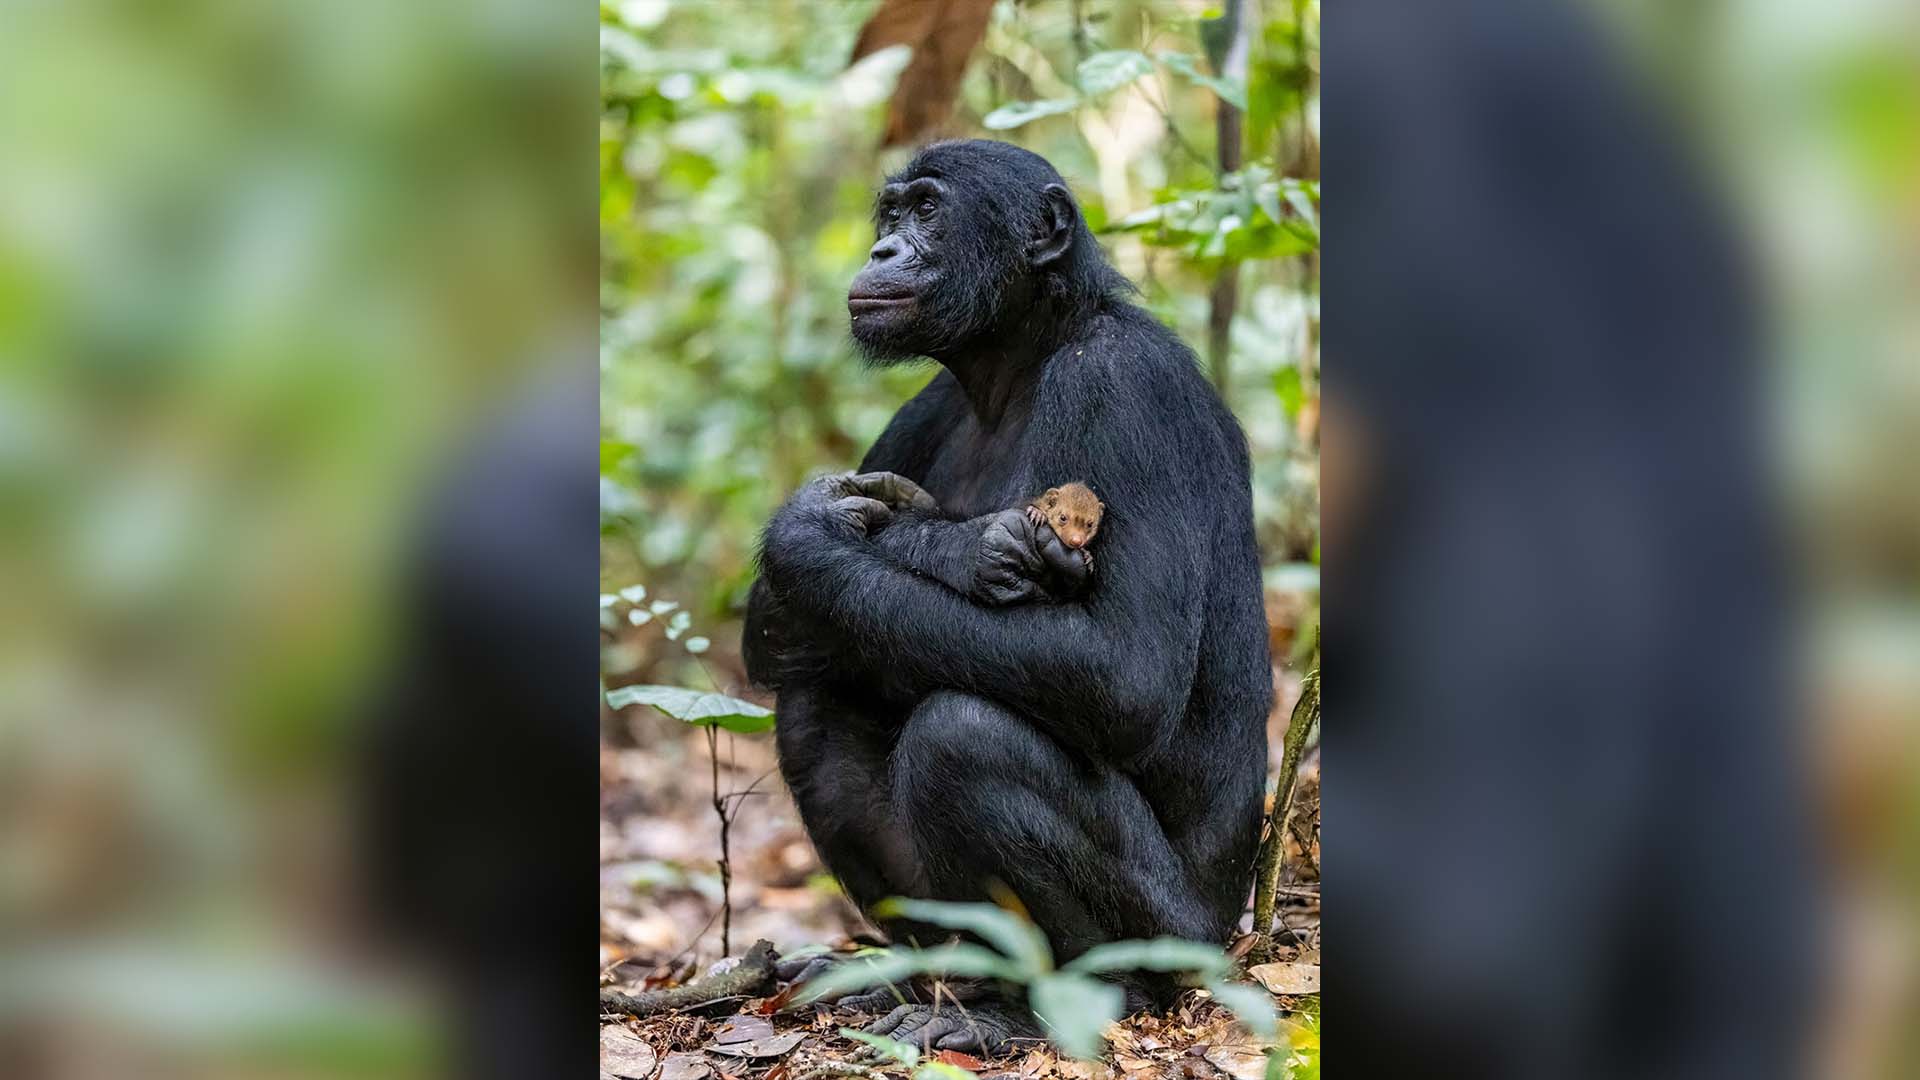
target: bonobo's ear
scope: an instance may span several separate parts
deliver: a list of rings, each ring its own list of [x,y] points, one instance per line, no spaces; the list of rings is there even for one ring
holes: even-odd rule
[[[1069,252],[1074,241],[1079,220],[1077,209],[1067,189],[1060,184],[1049,184],[1043,191],[1042,233],[1029,243],[1029,259],[1035,267],[1045,266]]]

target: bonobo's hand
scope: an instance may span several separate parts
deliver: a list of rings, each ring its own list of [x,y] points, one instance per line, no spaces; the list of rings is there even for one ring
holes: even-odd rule
[[[770,520],[762,553],[769,571],[779,573],[790,550],[827,538],[862,539],[890,523],[896,510],[935,511],[937,502],[914,482],[889,471],[859,474],[845,473],[821,477],[801,487]]]
[[[839,535],[865,536],[887,525],[895,510],[936,511],[936,501],[912,481],[888,471],[863,474],[843,473],[818,478],[801,487],[775,515],[768,532],[774,535],[797,528],[818,527]]]
[[[983,604],[1002,605],[1040,598],[1065,598],[1082,594],[1090,581],[1091,565],[1083,552],[1067,548],[1047,525],[1035,525],[1023,509],[1011,509],[997,514],[982,534],[969,593]]]

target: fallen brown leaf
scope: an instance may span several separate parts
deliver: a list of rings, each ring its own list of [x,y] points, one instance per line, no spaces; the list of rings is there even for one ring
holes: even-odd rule
[[[754,1058],[779,1057],[789,1052],[805,1038],[805,1032],[793,1032],[788,1034],[755,1039],[749,1041],[724,1044],[715,1043],[705,1048],[710,1052],[733,1057]]]
[[[1287,995],[1316,994],[1320,992],[1321,970],[1317,964],[1293,962],[1278,962],[1258,965],[1248,969],[1248,974],[1260,982],[1270,993]]]
[[[974,1056],[955,1050],[941,1050],[934,1056],[934,1060],[969,1070],[978,1070],[983,1066],[983,1062]]]
[[[600,1054],[601,1072],[632,1080],[646,1080],[651,1076],[658,1059],[650,1045],[637,1034],[623,1026],[615,1024],[602,1027],[600,1031]]]
[[[770,1037],[775,1034],[772,1022],[758,1016],[736,1015],[727,1019],[714,1033],[713,1042],[721,1044],[741,1043]]]
[[[669,1054],[661,1068],[659,1080],[704,1080],[712,1074],[712,1068],[702,1055],[696,1052],[676,1052]]]
[[[1211,1047],[1204,1056],[1207,1062],[1238,1080],[1264,1080],[1267,1067],[1267,1056],[1265,1048],[1243,1045]]]

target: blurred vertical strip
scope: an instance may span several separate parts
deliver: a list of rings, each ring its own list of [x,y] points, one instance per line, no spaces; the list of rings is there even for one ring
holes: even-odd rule
[[[1381,1075],[1787,1077],[1913,1076],[1917,1063],[1915,830],[1920,821],[1920,257],[1920,21],[1911,5],[1873,3],[1470,2],[1446,6],[1381,0],[1341,6],[1326,17],[1329,228],[1343,257],[1327,265],[1324,649],[1335,676],[1326,693],[1326,866],[1328,997],[1355,1031],[1346,1066]]]
[[[596,11],[535,1],[149,2],[0,2],[0,1060],[8,1076],[251,1075],[544,1075],[586,1069],[594,1053],[590,980],[580,968],[577,1010],[552,993],[569,944],[591,956],[595,544]],[[458,961],[460,998],[433,997]],[[576,1013],[577,1038],[555,1036],[556,1017]],[[564,1042],[573,1069],[538,1066]]]

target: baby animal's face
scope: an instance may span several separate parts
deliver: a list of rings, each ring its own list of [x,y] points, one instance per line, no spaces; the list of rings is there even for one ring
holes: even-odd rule
[[[1098,519],[1057,503],[1049,512],[1049,524],[1062,543],[1073,550],[1083,548],[1092,541],[1098,530]]]

